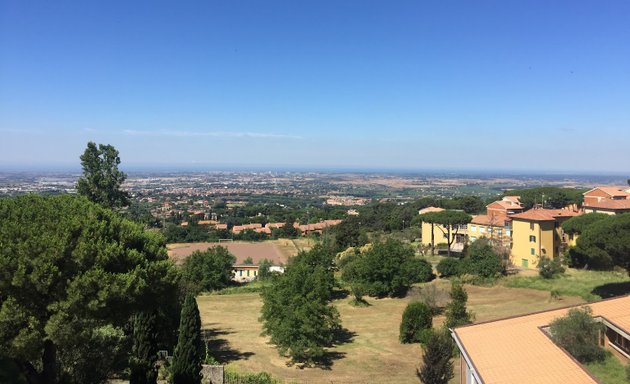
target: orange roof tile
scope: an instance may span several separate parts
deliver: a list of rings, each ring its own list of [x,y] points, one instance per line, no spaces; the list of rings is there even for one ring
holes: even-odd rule
[[[453,336],[463,348],[466,355],[485,384],[508,383],[512,384],[551,383],[573,384],[590,383],[598,382],[563,350],[554,344],[541,328],[548,325],[555,319],[566,315],[569,308],[565,308],[456,328],[452,332]],[[589,304],[595,317],[601,317],[626,331],[630,331],[630,295]]]
[[[606,199],[594,202],[586,202],[583,204],[584,208],[592,208],[612,210],[630,210],[630,199],[619,200]]]
[[[553,221],[560,217],[571,217],[580,215],[580,213],[574,211],[562,209],[531,209],[521,213],[510,215],[511,218],[516,220],[537,221]]]
[[[475,224],[482,225],[497,227],[505,227],[505,221],[511,221],[511,218],[505,215],[477,215],[472,218],[471,224]]]
[[[600,186],[592,189],[584,193],[583,195],[587,195],[591,192],[595,190],[599,190],[612,197],[626,197],[626,198],[630,197],[630,193],[627,192],[622,189],[623,188],[604,186]]]

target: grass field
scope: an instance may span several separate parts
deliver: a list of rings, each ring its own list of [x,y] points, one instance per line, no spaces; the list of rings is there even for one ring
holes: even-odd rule
[[[585,364],[587,370],[591,372],[592,375],[599,379],[602,383],[609,384],[627,384],[628,382],[626,375],[626,367],[615,357],[611,353],[607,353],[606,359],[601,362],[594,362]]]
[[[508,277],[502,282],[508,287],[523,287],[551,292],[553,290],[564,296],[578,296],[588,301],[592,301],[630,293],[630,279],[626,272],[604,272],[570,269],[564,274],[552,279],[544,279],[536,275],[532,276],[527,276],[517,275]]]
[[[286,359],[280,357],[266,338],[260,336],[262,329],[258,320],[261,304],[260,296],[254,292],[244,294],[200,296],[198,300],[203,326],[215,341],[212,349],[219,351],[215,357],[232,368],[247,372],[265,371],[288,382],[313,383],[355,383],[372,382],[417,383],[415,371],[421,360],[421,348],[417,345],[401,345],[398,341],[398,329],[403,310],[408,302],[414,299],[414,295],[404,299],[368,299],[370,307],[354,307],[349,304],[350,298],[340,299],[335,302],[349,337],[347,342],[330,349],[332,364],[329,369],[286,367]],[[469,294],[469,307],[475,314],[477,322],[581,303],[582,298],[568,297],[561,300],[550,301],[548,292],[519,288],[508,288],[503,286],[487,287],[465,286]],[[438,316],[434,325],[439,325],[444,319]],[[456,359],[456,374],[459,363]]]

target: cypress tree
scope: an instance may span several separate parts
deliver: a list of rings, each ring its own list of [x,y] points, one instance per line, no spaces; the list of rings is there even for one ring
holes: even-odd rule
[[[201,380],[201,364],[203,357],[203,345],[200,332],[201,322],[199,313],[196,301],[194,295],[188,295],[185,300],[182,308],[178,340],[177,345],[174,352],[172,370],[173,380],[173,384],[200,384]]]
[[[433,333],[427,343],[423,356],[423,367],[417,371],[417,375],[421,382],[425,384],[447,384],[453,376],[453,364],[451,360],[453,350],[453,346],[451,338],[445,331]]]
[[[467,310],[466,304],[468,298],[466,290],[463,288],[462,284],[457,283],[453,283],[450,294],[451,300],[446,309],[446,327],[451,328],[471,323],[472,321],[472,315]]]
[[[156,368],[157,354],[157,344],[156,317],[155,313],[149,313],[143,312],[136,315],[134,319],[133,330],[133,343],[132,348],[130,384],[156,384],[157,380],[157,372]]]

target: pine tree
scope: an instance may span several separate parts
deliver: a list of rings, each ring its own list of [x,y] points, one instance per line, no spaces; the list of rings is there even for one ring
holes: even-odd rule
[[[468,297],[467,293],[461,284],[457,283],[453,283],[450,294],[451,300],[446,309],[446,327],[451,328],[471,323],[472,321],[472,315],[467,310],[466,305]]]
[[[133,338],[132,355],[130,363],[131,369],[130,384],[155,384],[157,380],[157,372],[156,368],[157,350],[156,314],[143,312],[136,315],[134,319],[133,330]]]
[[[446,332],[435,332],[430,337],[423,354],[423,367],[417,371],[417,375],[421,382],[425,384],[447,384],[450,379],[454,377],[453,370],[453,364],[451,360],[453,349],[452,340]]]
[[[201,324],[200,317],[196,301],[194,296],[188,295],[185,300],[182,308],[178,341],[174,353],[172,369],[173,381],[174,384],[200,384],[201,380],[201,364],[204,352],[200,329]]]

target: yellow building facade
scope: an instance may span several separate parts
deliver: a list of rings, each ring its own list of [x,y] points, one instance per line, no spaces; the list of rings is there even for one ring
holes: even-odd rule
[[[514,266],[531,269],[537,268],[539,257],[544,256],[550,258],[554,258],[560,256],[562,248],[567,245],[567,237],[563,232],[560,225],[563,221],[580,214],[572,211],[553,209],[533,209],[522,213],[511,216],[512,220],[512,243],[511,256],[510,260]]]

